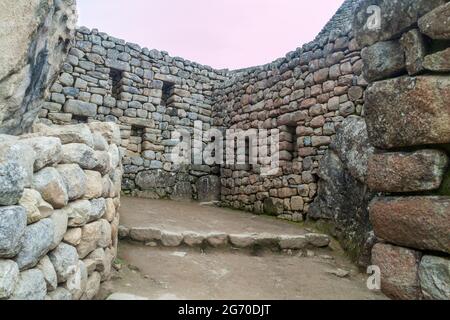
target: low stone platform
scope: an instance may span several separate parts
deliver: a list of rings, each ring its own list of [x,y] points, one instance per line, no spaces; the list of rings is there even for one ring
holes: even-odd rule
[[[198,246],[247,248],[260,247],[268,247],[282,250],[286,249],[298,250],[312,248],[325,248],[330,244],[330,238],[326,235],[312,232],[298,225],[266,216],[258,216],[228,209],[211,206],[206,206],[193,202],[179,202],[159,200],[153,200],[125,197],[122,199],[120,237],[154,246],[176,247],[184,245],[192,247]]]

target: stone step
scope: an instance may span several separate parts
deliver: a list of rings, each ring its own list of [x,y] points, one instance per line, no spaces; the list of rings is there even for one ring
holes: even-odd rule
[[[328,247],[331,241],[328,235],[316,233],[308,233],[300,235],[286,234],[256,233],[239,233],[211,232],[205,233],[193,231],[179,231],[164,229],[156,225],[151,225],[144,227],[133,227],[129,228],[125,226],[119,226],[119,238],[126,239],[154,246],[175,247],[182,246],[197,247],[208,246],[214,248],[232,247],[237,248],[250,248],[259,247],[276,248],[280,250],[297,250],[313,248],[324,248]]]

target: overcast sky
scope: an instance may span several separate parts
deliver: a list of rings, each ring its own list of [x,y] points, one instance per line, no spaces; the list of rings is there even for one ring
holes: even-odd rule
[[[79,25],[98,29],[111,35],[149,48],[168,51],[172,56],[177,56],[217,68],[235,69],[264,64],[283,56],[303,44],[313,40],[343,2],[343,0],[142,0],[78,0],[79,16]]]

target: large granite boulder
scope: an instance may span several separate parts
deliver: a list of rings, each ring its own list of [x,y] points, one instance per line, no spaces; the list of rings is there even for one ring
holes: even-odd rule
[[[7,206],[17,204],[22,196],[24,188],[32,186],[31,185],[33,174],[33,170],[35,159],[35,153],[32,148],[24,144],[13,141],[0,144],[0,205]],[[2,142],[7,139],[1,139]]]
[[[450,300],[450,260],[449,258],[433,256],[424,256],[420,264],[419,273],[421,288],[425,299],[444,300]]]
[[[12,206],[10,207],[0,207],[0,258],[11,258],[15,256],[20,250],[22,245],[21,241],[26,229],[27,223],[27,216],[25,208],[18,206]]]
[[[446,144],[450,142],[450,107],[448,103],[450,96],[450,79],[446,76],[436,76],[425,76],[411,77],[407,76],[376,82],[367,89],[365,97],[366,119],[370,140],[373,145],[379,148],[386,149],[435,144]]]
[[[334,227],[335,234],[345,248],[360,265],[365,266],[370,264],[371,249],[375,239],[369,219],[369,214],[367,207],[374,195],[365,184],[368,161],[374,150],[368,142],[367,130],[364,119],[359,117],[349,117],[343,123],[337,134],[333,143],[321,161],[319,171],[319,183],[317,197],[309,209],[308,218],[315,220],[324,220],[330,222]]]
[[[76,18],[75,0],[18,0],[16,1],[1,1],[0,7],[0,133],[7,133],[17,135],[29,131],[40,109],[45,92],[54,80],[66,55],[70,42],[74,35]]]
[[[412,26],[423,16],[435,8],[446,3],[446,0],[362,0],[359,4],[355,12],[353,24],[356,40],[361,47],[368,46],[380,41],[389,40],[408,30]]]

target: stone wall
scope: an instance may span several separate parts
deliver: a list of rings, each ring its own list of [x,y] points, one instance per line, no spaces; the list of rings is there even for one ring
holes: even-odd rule
[[[122,146],[125,150],[123,189],[125,193],[152,198],[195,199],[202,201],[219,200],[221,190],[223,204],[256,212],[265,212],[291,219],[301,220],[316,192],[316,176],[318,161],[330,142],[340,122],[348,115],[361,113],[361,100],[365,84],[361,76],[361,60],[351,33],[351,18],[355,1],[346,1],[337,14],[323,30],[317,40],[271,64],[239,71],[217,70],[154,50],[149,50],[97,31],[79,28],[75,46],[70,52],[59,78],[51,90],[51,96],[43,106],[40,116],[42,122],[61,124],[88,122],[96,120],[118,123],[121,127]],[[171,161],[170,154],[177,142],[173,135],[175,130],[186,129],[193,134],[195,121],[200,121],[203,131],[212,128],[281,128],[284,140],[282,154],[284,172],[273,181],[258,177],[258,168],[225,168],[219,173],[219,167],[204,164],[176,165]],[[197,146],[192,155],[200,153]],[[203,137],[203,144],[209,141]],[[241,176],[234,181],[236,174]]]
[[[354,26],[358,43],[365,47],[362,52],[365,78],[371,82],[365,94],[365,112],[369,141],[377,150],[369,157],[366,182],[368,187],[379,194],[371,203],[369,208],[370,218],[378,241],[372,252],[372,264],[381,267],[381,285],[384,293],[395,299],[450,299],[450,204],[448,160],[450,137],[450,54],[450,3],[445,0],[397,0],[381,1],[363,1],[357,11]],[[367,21],[371,15],[366,8],[375,3],[379,8],[380,29],[368,28]]]
[[[120,147],[124,149],[124,172],[123,189],[125,193],[152,198],[193,199],[216,198],[214,189],[211,195],[196,191],[206,183],[214,186],[219,172],[217,167],[202,165],[184,166],[176,165],[171,161],[170,154],[177,141],[173,137],[174,131],[184,129],[192,133],[194,129],[194,121],[201,121],[201,129],[208,130],[212,124],[212,108],[214,100],[214,91],[225,78],[226,71],[219,71],[176,57],[170,57],[168,53],[140,47],[97,31],[80,28],[77,33],[75,46],[71,49],[58,79],[51,89],[51,96],[43,106],[40,116],[43,123],[69,124],[90,122],[95,120],[115,123],[120,126],[122,142]]]
[[[39,300],[45,299],[64,300],[92,299],[98,292],[101,282],[109,279],[112,265],[117,249],[122,166],[118,146],[120,142],[120,131],[114,124],[96,122],[89,125],[55,126],[35,125],[34,133],[18,136],[0,135],[0,299]]]
[[[222,201],[225,205],[258,213],[265,213],[300,222],[308,213],[309,207],[317,192],[317,177],[319,162],[332,141],[342,121],[350,115],[362,115],[362,98],[366,83],[362,76],[362,61],[350,27],[352,21],[346,21],[345,28],[322,34],[317,40],[307,44],[273,63],[267,65],[231,72],[230,77],[217,92],[215,108],[215,125],[227,129],[280,129],[280,163],[281,171],[275,176],[260,176],[260,163],[251,165],[227,165],[222,168]],[[351,17],[352,6],[348,7],[352,2],[347,1],[344,6],[347,17]]]

